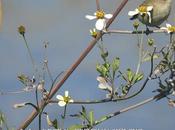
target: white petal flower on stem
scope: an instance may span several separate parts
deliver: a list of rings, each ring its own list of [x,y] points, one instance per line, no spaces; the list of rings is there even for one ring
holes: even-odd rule
[[[164,30],[168,33],[174,33],[175,31],[175,26],[173,26],[170,24],[166,23],[166,27],[161,27],[160,29]]]
[[[106,13],[102,10],[97,10],[92,17],[92,15],[86,15],[85,17],[90,20],[98,19],[97,20],[95,25],[96,29],[101,31],[101,30],[105,29],[106,25],[106,20],[111,18],[114,16],[111,14],[104,14]]]
[[[59,100],[58,105],[62,107],[68,104],[68,103],[72,103],[73,102],[73,98],[72,100],[70,96],[69,97],[69,92],[67,91],[65,91],[65,95],[64,96],[60,95],[58,95],[55,97]]]
[[[143,15],[147,14],[149,18],[149,23],[151,23],[151,11],[153,10],[153,6],[147,6],[141,5],[143,6],[140,6],[133,11],[129,11],[128,14],[129,16],[134,17],[135,15],[139,15],[137,14]]]
[[[102,89],[103,90],[107,90],[112,91],[112,87],[108,84],[104,78],[99,76],[98,78],[97,76],[97,80],[99,83],[98,88]]]

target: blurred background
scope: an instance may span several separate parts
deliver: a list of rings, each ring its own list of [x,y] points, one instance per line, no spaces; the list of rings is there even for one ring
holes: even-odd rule
[[[28,53],[23,40],[17,29],[20,25],[24,25],[26,28],[26,38],[32,51],[33,56],[36,62],[38,67],[42,67],[44,54],[43,43],[45,42],[49,42],[47,54],[49,67],[54,78],[59,73],[66,70],[78,57],[80,54],[92,39],[88,30],[94,27],[95,21],[90,21],[84,18],[86,14],[93,14],[96,10],[95,0],[29,0],[2,0],[3,6],[3,25],[0,34],[0,91],[3,92],[16,91],[21,90],[23,86],[17,79],[18,74],[23,73],[32,76],[32,67]],[[152,102],[139,108],[120,115],[109,120],[97,126],[96,128],[110,129],[131,128],[139,128],[145,130],[174,130],[174,121],[175,109],[168,106],[167,101],[164,99],[157,102]],[[102,62],[98,47],[96,46],[70,77],[57,93],[63,95],[65,90],[69,90],[72,98],[85,100],[88,99],[99,99],[104,98],[106,93],[98,89],[98,82],[95,80],[98,75],[95,68],[96,64]],[[136,69],[138,58],[137,38],[133,35],[113,34],[104,36],[104,44],[108,51],[111,59],[117,56],[121,58],[121,70],[125,70],[130,67]],[[34,92],[26,93],[2,95],[0,97],[0,110],[6,115],[9,126],[12,127],[17,128],[22,121],[31,113],[32,109],[31,107],[27,107],[19,109],[13,109],[13,104],[30,101],[35,103],[34,96]],[[141,101],[155,95],[156,94],[151,92],[158,87],[157,83],[152,82],[148,84],[143,93],[132,99],[120,102],[94,105],[85,105],[88,110],[94,110],[96,119],[98,119],[102,116]],[[128,11],[135,9],[144,0],[129,0],[128,4],[125,7],[111,26],[110,29],[133,30],[132,22],[127,15]],[[100,0],[100,4],[106,13],[112,13],[118,7],[122,0]],[[52,119],[56,118],[60,119],[59,115],[63,112],[63,108],[60,108],[56,103],[45,108],[45,112],[46,110]],[[152,34],[148,36],[154,38],[157,46],[162,46],[168,43],[169,36],[165,34]],[[74,114],[80,111],[82,105],[70,105],[68,108],[68,114]],[[65,123],[66,127],[79,122],[78,120],[68,117]],[[174,25],[174,11],[175,3],[173,0],[173,8],[170,16],[168,22]],[[33,129],[38,129],[38,121],[37,117],[28,128]],[[141,71],[143,72],[149,69],[147,64],[143,64]],[[48,89],[51,83],[47,75],[46,80],[46,88]],[[47,128],[46,119],[43,116],[43,123],[42,128]],[[145,42],[146,43],[147,36],[144,36]],[[165,23],[161,25],[165,27]]]

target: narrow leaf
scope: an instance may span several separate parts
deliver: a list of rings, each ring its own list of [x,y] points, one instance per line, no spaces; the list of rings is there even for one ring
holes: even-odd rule
[[[68,128],[68,130],[79,130],[83,128],[84,126],[77,124],[78,125],[73,125]]]
[[[90,111],[89,113],[89,117],[90,125],[93,126],[94,122],[94,111]]]

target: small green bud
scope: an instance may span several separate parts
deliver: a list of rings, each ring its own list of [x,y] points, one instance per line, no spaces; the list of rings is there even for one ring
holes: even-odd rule
[[[25,27],[21,25],[21,26],[18,27],[18,31],[23,37],[25,33]]]
[[[105,60],[108,56],[108,51],[101,53],[101,57]]]
[[[154,39],[150,39],[149,37],[148,42],[149,47],[150,46],[153,46],[154,44]]]
[[[133,24],[133,27],[137,30],[139,26],[139,22],[137,21],[136,20]]]

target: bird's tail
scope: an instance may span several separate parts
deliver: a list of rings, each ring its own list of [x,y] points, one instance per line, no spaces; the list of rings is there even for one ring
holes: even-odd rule
[[[131,20],[134,20],[138,18],[138,14],[133,16],[129,19]]]

